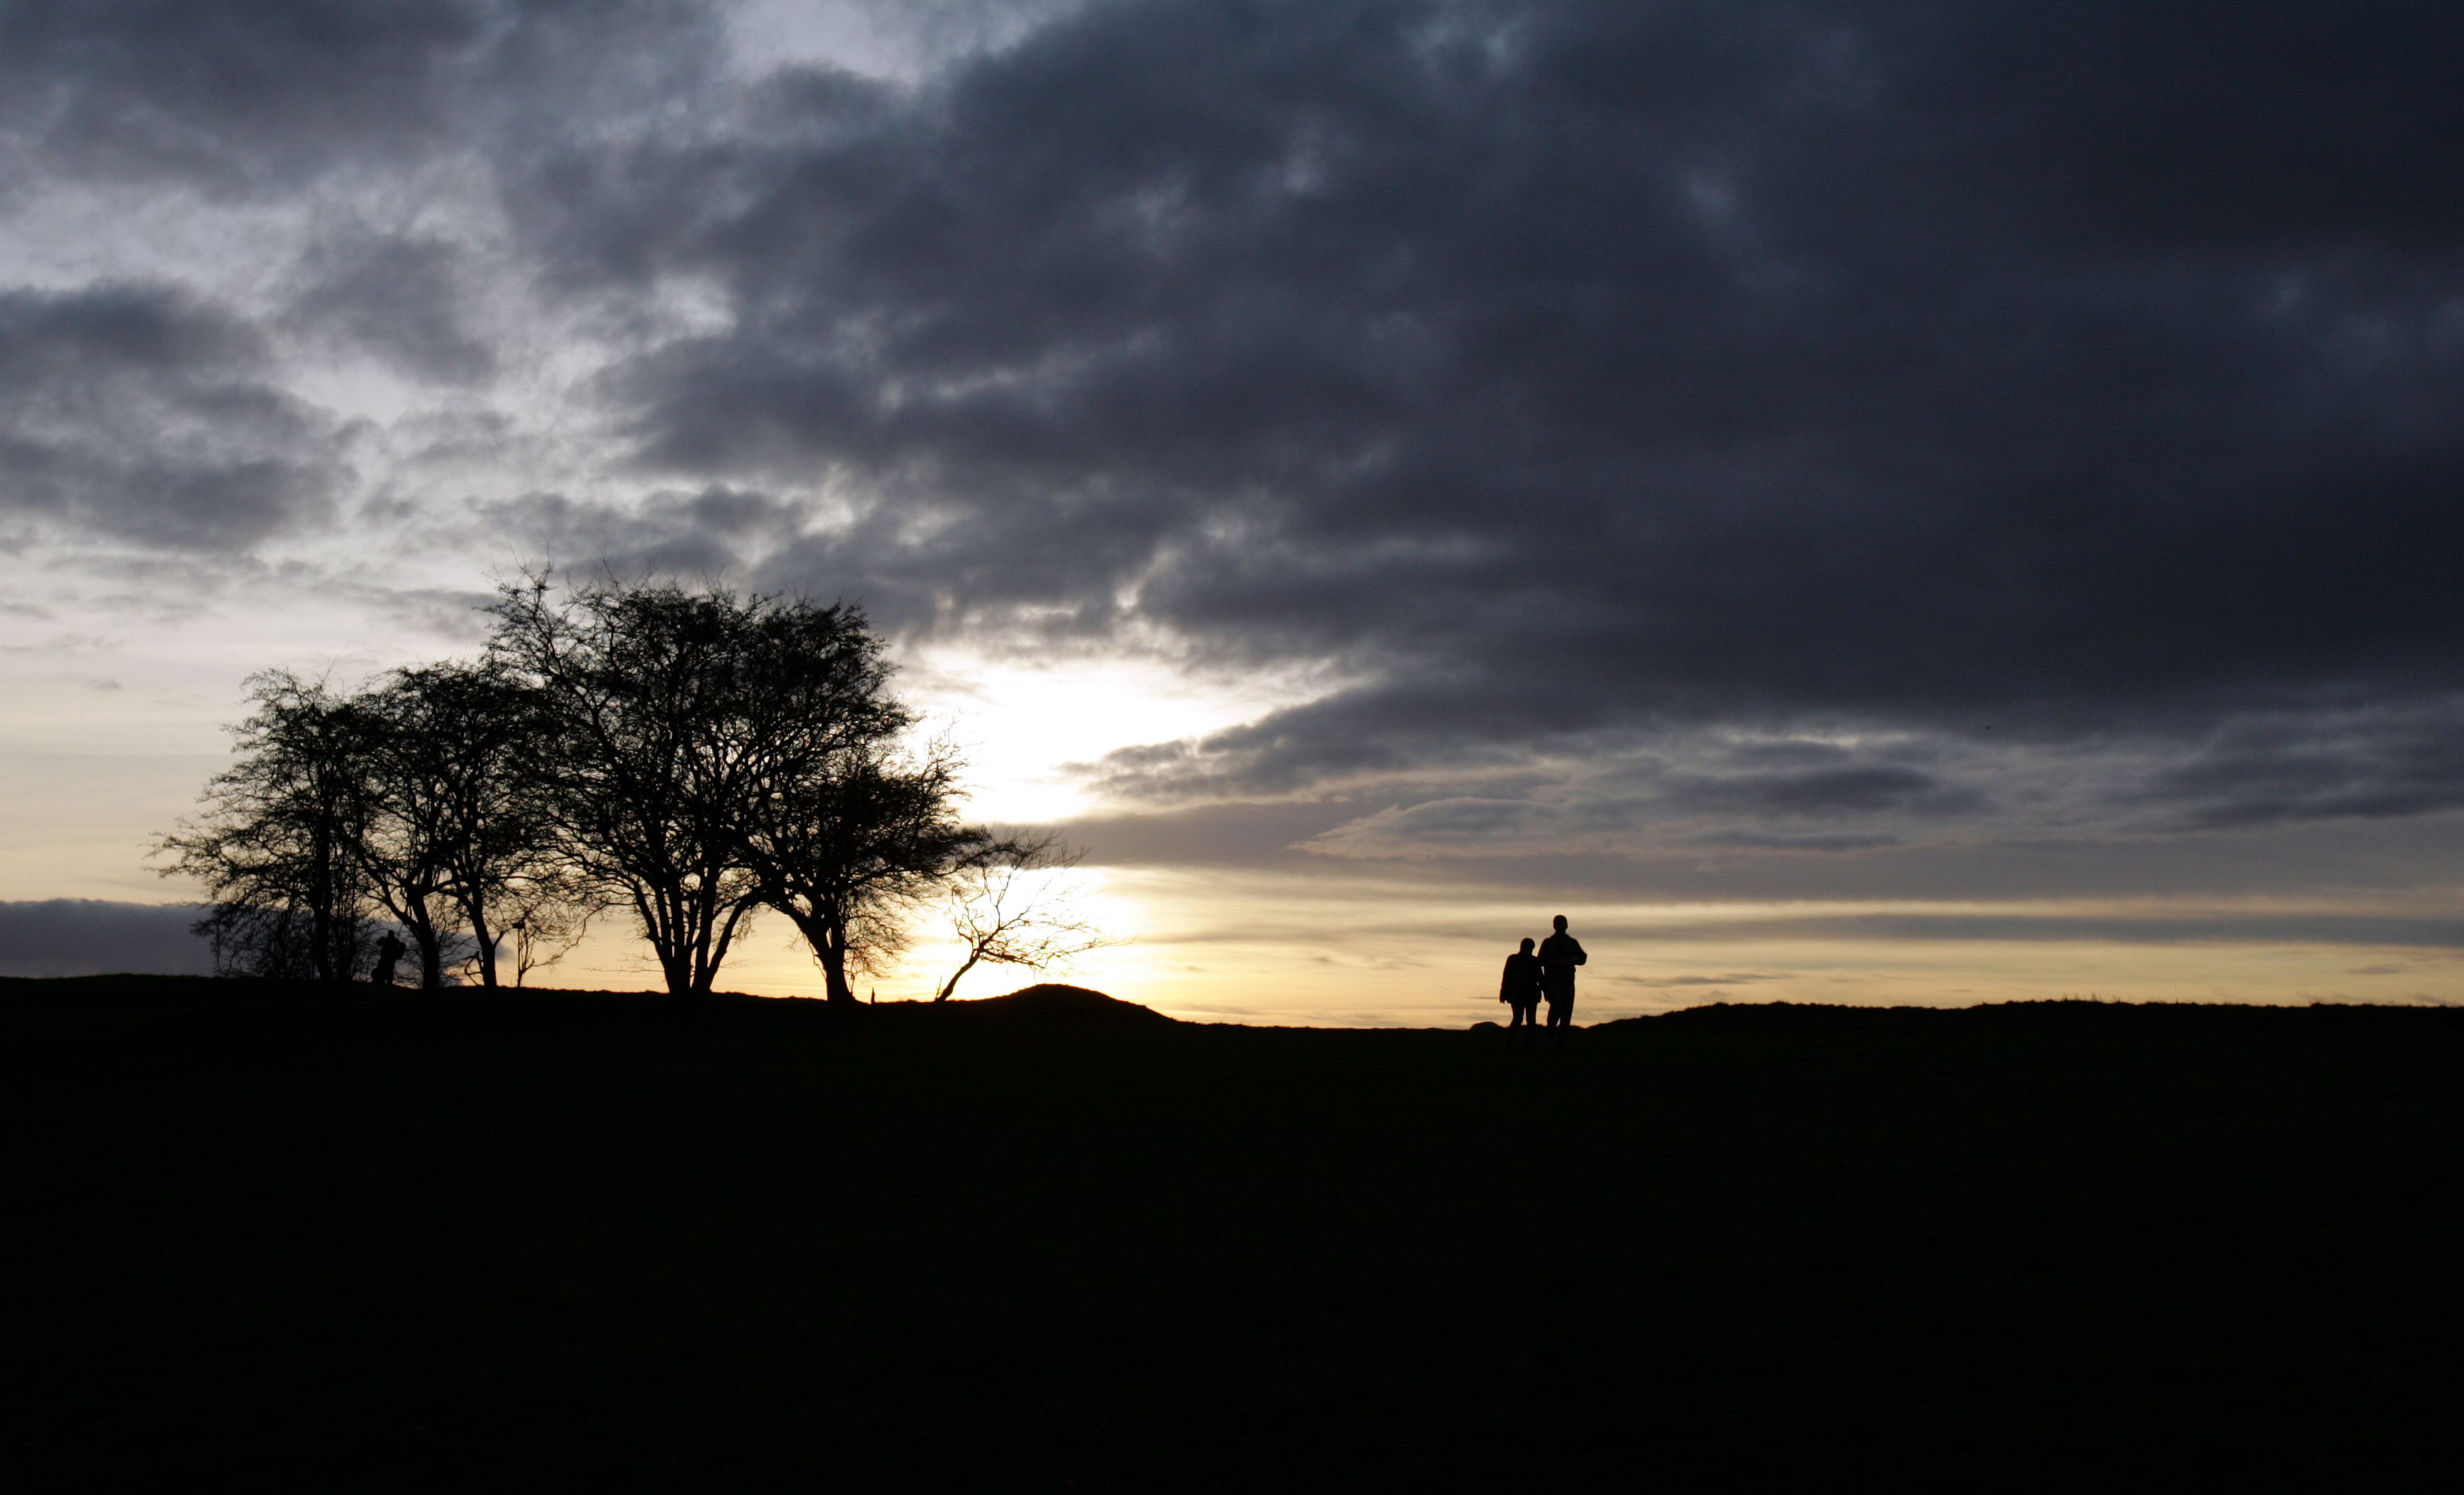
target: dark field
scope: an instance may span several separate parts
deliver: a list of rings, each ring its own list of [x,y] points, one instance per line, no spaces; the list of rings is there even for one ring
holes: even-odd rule
[[[2025,1006],[1946,1014],[1721,1008],[1583,1031],[1562,1051],[1520,1051],[1493,1034],[1320,1032],[1182,1026],[1116,1011],[886,1008],[842,1017],[806,1003],[589,998],[295,1000],[226,982],[0,982],[0,1118],[7,1154],[5,1481],[18,1490],[64,1484],[709,1489],[849,1483],[1018,1486],[1467,1483],[1760,1490],[1847,1484],[2097,1487],[2219,1478],[2272,1485],[2445,1484],[2459,1448],[2458,1159],[2464,1147],[2464,1012]]]

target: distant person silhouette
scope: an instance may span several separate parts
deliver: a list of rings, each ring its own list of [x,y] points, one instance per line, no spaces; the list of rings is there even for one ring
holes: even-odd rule
[[[1508,1027],[1525,1029],[1527,1039],[1536,1030],[1542,989],[1542,963],[1533,953],[1534,940],[1525,936],[1518,952],[1507,957],[1501,982],[1500,1000],[1509,1004],[1512,1016]]]
[[[1537,957],[1542,967],[1542,989],[1548,1002],[1547,1027],[1556,1031],[1557,1041],[1563,1042],[1570,1027],[1575,994],[1574,968],[1587,963],[1587,956],[1578,942],[1567,931],[1568,919],[1560,913],[1552,921],[1554,933],[1539,946]]]
[[[406,949],[404,941],[393,932],[387,931],[376,947],[377,959],[372,978],[379,986],[389,986],[393,984],[399,961]]]

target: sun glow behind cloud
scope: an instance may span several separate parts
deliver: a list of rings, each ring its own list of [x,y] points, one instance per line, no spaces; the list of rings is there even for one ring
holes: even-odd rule
[[[1099,807],[1081,767],[1126,744],[1196,738],[1309,698],[1318,685],[1307,672],[1265,671],[1247,674],[1193,671],[1149,655],[1087,655],[1038,660],[1008,651],[996,655],[964,644],[925,648],[912,655],[897,682],[902,697],[923,717],[922,732],[946,735],[966,760],[967,814],[973,820],[1005,824],[1055,823]]]

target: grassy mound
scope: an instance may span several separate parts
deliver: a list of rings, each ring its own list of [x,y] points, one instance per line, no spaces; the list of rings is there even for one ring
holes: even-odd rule
[[[977,1016],[1024,1022],[1086,1024],[1175,1025],[1177,1021],[1147,1007],[1078,986],[1059,983],[1038,983],[1000,997],[943,1004],[946,1010],[960,1011]]]

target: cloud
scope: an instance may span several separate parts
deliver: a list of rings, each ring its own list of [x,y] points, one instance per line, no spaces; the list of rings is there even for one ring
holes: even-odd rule
[[[153,282],[0,295],[0,508],[12,522],[108,530],[157,551],[241,550],[322,523],[349,483],[336,421],[301,400],[253,314],[312,348],[366,356],[422,388],[359,516],[454,546],[474,527],[583,565],[718,575],[858,600],[900,636],[1145,650],[1217,667],[1306,665],[1339,687],[1222,732],[1126,747],[1086,769],[1136,846],[1194,825],[1229,860],[1416,864],[1543,857],[1770,861],[1775,886],[1821,862],[1908,866],[1964,841],[2167,838],[2329,822],[2432,818],[2459,803],[2464,622],[2447,558],[2464,542],[2464,19],[2422,4],[2268,10],[2121,5],[1356,0],[944,7],[880,20],[896,66],[762,65],[784,11],[684,4],[111,0],[0,12],[0,148],[33,177],[275,206],[297,220],[253,305]],[[566,332],[555,369],[532,369],[482,309],[514,305]],[[482,185],[440,208],[421,196],[442,174]],[[526,379],[530,407],[486,406],[494,384]]]
[[[2464,702],[2450,698],[2268,715],[2228,721],[2183,762],[2156,776],[2144,791],[2149,799],[2181,806],[2192,824],[2212,826],[2318,818],[2389,818],[2425,814],[2464,805]]]
[[[1558,735],[1817,722],[1980,740],[2196,742],[2245,712],[2302,715],[2337,696],[2454,697],[2464,626],[2438,559],[2458,542],[2464,434],[2442,415],[2464,391],[2463,182],[2425,121],[2455,117],[2454,21],[2417,8],[2386,24],[2299,11],[2227,27],[2118,6],[1910,8],[1879,3],[1793,8],[1355,4],[1089,7],[906,90],[810,68],[746,97],[728,130],[564,164],[525,200],[524,231],[563,268],[611,288],[690,278],[720,297],[721,323],[619,363],[601,385],[645,473],[770,485],[829,477],[869,496],[856,523],[803,541],[778,564],[898,598],[887,616],[995,627],[1019,611],[1096,634],[1149,624],[1221,660],[1340,660],[1357,687],[1193,745],[1157,745],[1106,765],[1116,792],[1235,798],[1529,751]],[[1909,766],[1705,790],[1892,805],[1952,791]]]
[[[443,124],[432,85],[450,60],[480,38],[480,7],[464,4],[375,6],[304,2],[165,4],[159,0],[96,0],[76,6],[14,5],[0,12],[0,85],[11,101],[2,118],[60,169],[139,179],[184,179],[232,190],[257,180],[293,178],[354,148],[398,150],[430,137]]]
[[[471,140],[521,141],[558,119],[606,118],[614,105],[635,110],[711,68],[723,49],[722,27],[707,7],[666,0],[577,4],[564,0],[428,0],[407,4],[341,0],[84,0],[74,6],[17,4],[0,7],[0,134],[41,170],[82,179],[188,186],[222,198],[292,192],[339,172],[405,166]]]
[[[1888,844],[1847,846],[1786,844],[1738,836],[1734,846],[1695,826],[1645,827],[1627,837],[1578,836],[1429,844],[1388,833],[1375,818],[1391,801],[1224,802],[1089,814],[1060,827],[1089,852],[1088,865],[1220,879],[1244,875],[1271,878],[1292,898],[1333,905],[1373,888],[1456,919],[1464,900],[1539,897],[1572,906],[1829,904],[1968,905],[2035,901],[2222,904],[2255,919],[2270,911],[2397,909],[2411,913],[2448,909],[2464,847],[2464,814],[2373,821],[2324,819],[2208,831],[2035,831],[2011,824],[1956,827],[1950,835],[1915,827]],[[1331,851],[1325,836],[1366,819],[1354,843]]]
[[[316,524],[329,517],[347,473],[336,423],[274,384],[270,354],[253,325],[168,285],[124,284],[56,293],[20,291],[0,294],[0,512],[92,531],[148,549],[214,551],[244,548],[275,533]]]
[[[2464,948],[2464,919],[2325,913],[2162,915],[1954,912],[1950,913],[1860,914],[1760,920],[1713,920],[1654,929],[1670,939],[1723,934],[1786,941],[1845,939],[1936,941],[2174,943],[2405,947],[2442,951]]]
[[[561,494],[537,493],[473,504],[473,511],[495,532],[517,537],[532,557],[566,561],[582,571],[620,576],[678,575],[703,580],[737,582],[764,556],[794,541],[813,517],[808,507],[759,491],[714,485],[693,491],[661,490],[633,504],[574,498]]]
[[[1647,977],[1632,975],[1616,975],[1602,978],[1608,983],[1656,989],[1697,987],[1720,987],[1755,983],[1787,978],[1775,973],[1754,972],[1738,972],[1716,975],[1687,975],[1669,977]]]
[[[58,899],[0,903],[0,976],[36,978],[113,974],[211,975],[212,961],[209,943],[190,931],[201,911],[188,905],[146,905],[93,900]]]
[[[496,369],[495,351],[476,334],[463,309],[464,250],[442,237],[358,232],[329,235],[313,245],[295,273],[296,284],[284,320],[289,326],[341,348],[360,350],[416,379],[444,384],[470,384],[485,379]]]

